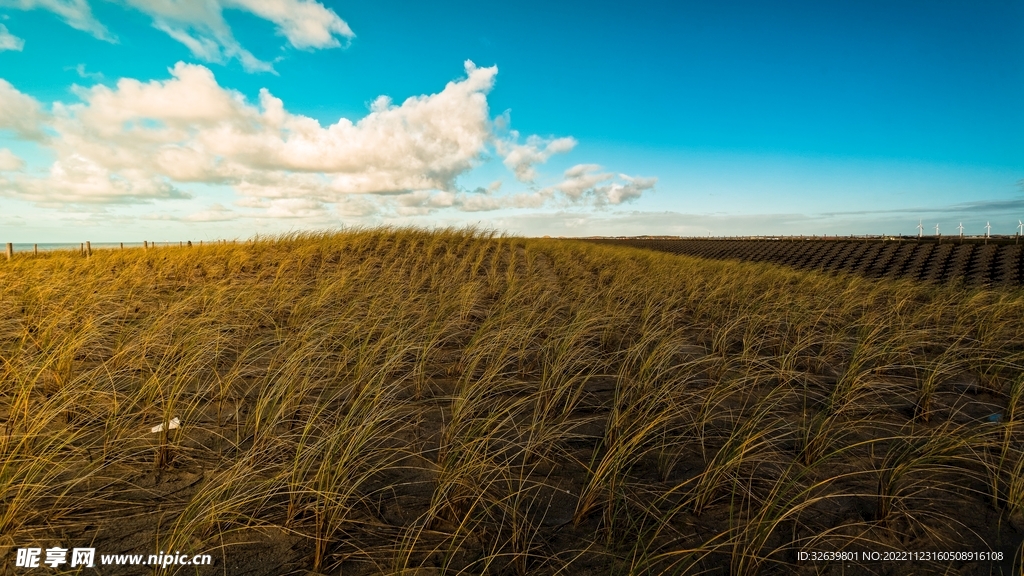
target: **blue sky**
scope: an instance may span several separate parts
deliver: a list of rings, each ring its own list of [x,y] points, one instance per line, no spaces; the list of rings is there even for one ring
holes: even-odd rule
[[[315,2],[307,0],[0,0],[0,235],[14,242],[174,240],[229,237],[356,225],[479,226],[532,235],[678,234],[682,235],[915,233],[918,221],[951,234],[962,221],[967,232],[1012,233],[1024,212],[1024,9],[1020,2],[857,2],[838,7],[829,3],[543,2]]]

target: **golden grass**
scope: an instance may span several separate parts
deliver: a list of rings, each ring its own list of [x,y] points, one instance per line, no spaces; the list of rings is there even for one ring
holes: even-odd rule
[[[1024,293],[1018,290],[925,285],[791,271],[770,265],[717,262],[572,241],[530,240],[476,232],[374,229],[338,234],[299,234],[235,244],[22,256],[0,265],[0,556],[11,560],[15,546],[96,546],[98,553],[216,552],[212,573],[503,574],[819,573],[829,565],[798,562],[799,551],[1001,551],[1003,564],[923,561],[900,566],[917,572],[1006,571],[1020,559],[1024,525]],[[183,425],[177,430],[149,431],[177,416]],[[847,569],[876,572],[878,563],[862,562]]]

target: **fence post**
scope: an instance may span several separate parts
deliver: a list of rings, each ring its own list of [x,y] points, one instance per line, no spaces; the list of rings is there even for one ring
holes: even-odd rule
[[[120,250],[123,250],[124,249],[123,242],[121,242],[120,245]]]
[[[33,254],[34,256],[38,256],[38,244],[34,244],[33,247]]]
[[[91,246],[91,242],[86,240],[85,244],[86,254],[90,258],[92,254]]]
[[[13,243],[8,242],[7,244],[6,242],[6,257],[8,261],[12,259],[13,253]]]
[[[148,241],[144,240],[144,250],[148,250]]]
[[[84,255],[85,254],[85,250],[84,243],[80,243],[80,255]]]

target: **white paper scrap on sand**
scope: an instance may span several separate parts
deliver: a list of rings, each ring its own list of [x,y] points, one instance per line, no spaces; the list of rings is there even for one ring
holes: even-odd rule
[[[166,424],[166,429],[170,430],[177,429],[180,425],[180,420],[178,417],[174,417],[170,422]],[[161,424],[151,428],[151,433],[157,433],[162,432],[165,428],[165,424]]]

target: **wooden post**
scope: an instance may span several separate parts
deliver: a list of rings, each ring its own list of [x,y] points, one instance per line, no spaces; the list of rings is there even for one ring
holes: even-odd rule
[[[13,243],[8,242],[10,243],[6,243],[6,257],[8,261],[12,259],[13,255]]]
[[[148,241],[144,240],[144,250],[148,250]]]
[[[85,250],[84,243],[80,243],[80,255],[84,255],[85,254]]]
[[[187,247],[192,248],[192,242],[191,240],[187,242]]]
[[[91,242],[86,240],[85,244],[86,254],[90,258],[92,254],[91,246]]]
[[[38,244],[34,244],[33,247],[33,252],[34,256],[38,256]]]
[[[120,245],[120,250],[123,250],[124,249],[123,242],[121,242]]]

